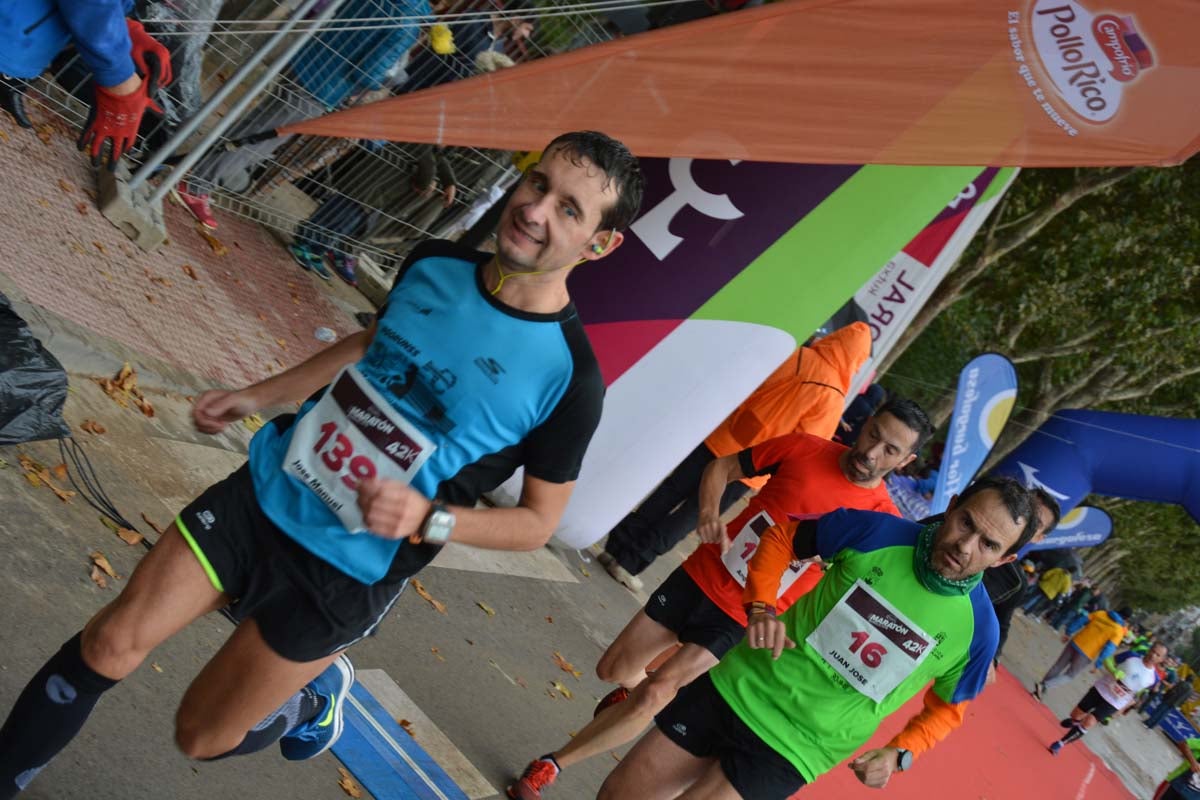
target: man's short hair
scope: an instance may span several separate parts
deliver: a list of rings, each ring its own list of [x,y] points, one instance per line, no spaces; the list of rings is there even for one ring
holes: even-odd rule
[[[563,153],[578,167],[585,159],[600,168],[606,175],[608,179],[604,186],[615,185],[617,200],[612,206],[604,211],[596,230],[623,230],[631,224],[640,209],[644,190],[644,178],[638,160],[623,143],[603,133],[594,131],[577,131],[560,135],[545,147],[544,154],[556,151]]]
[[[1116,613],[1120,616],[1127,622],[1129,622],[1132,615],[1132,610],[1129,606],[1125,605],[1117,609]]]
[[[1046,531],[1049,532],[1057,527],[1061,519],[1061,508],[1059,502],[1044,488],[1040,486],[1036,486],[1030,489],[1034,497],[1036,502],[1042,504],[1051,511],[1052,520]]]
[[[874,413],[876,417],[886,413],[891,415],[917,434],[917,438],[910,452],[918,452],[933,434],[934,429],[925,411],[915,402],[909,399],[894,394]]]
[[[1018,480],[1005,476],[984,476],[970,484],[961,494],[958,500],[959,504],[984,491],[991,490],[998,493],[1005,508],[1014,523],[1024,518],[1025,524],[1016,542],[1005,552],[1006,556],[1017,552],[1029,542],[1035,534],[1038,524],[1031,493]]]

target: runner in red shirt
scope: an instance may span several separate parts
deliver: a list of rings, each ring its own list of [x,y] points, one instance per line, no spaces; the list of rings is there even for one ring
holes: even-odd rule
[[[866,424],[853,449],[802,432],[777,438],[710,463],[701,481],[699,534],[705,543],[661,585],[603,655],[596,669],[600,679],[620,685],[601,702],[596,717],[563,748],[531,762],[519,780],[507,789],[513,800],[537,800],[564,768],[635,739],[684,686],[709,670],[743,636],[747,618],[741,602],[749,562],[762,532],[791,515],[819,515],[844,507],[898,514],[882,480],[891,471],[909,463],[933,430],[926,415],[914,402],[897,398],[886,404]],[[724,526],[719,519],[719,499],[728,481],[768,474],[772,479],[731,524]],[[782,582],[775,610],[780,613],[821,579],[820,565],[795,563]],[[647,677],[647,665],[673,645],[679,648]]]

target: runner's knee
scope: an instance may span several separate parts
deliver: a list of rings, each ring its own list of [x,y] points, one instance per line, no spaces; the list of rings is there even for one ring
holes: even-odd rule
[[[599,679],[607,683],[619,683],[624,685],[630,678],[630,674],[638,672],[639,668],[632,667],[627,663],[628,659],[623,657],[623,653],[617,652],[615,648],[611,648],[602,655],[596,666],[596,674]],[[635,685],[636,681],[628,685]]]
[[[80,645],[84,662],[94,671],[114,679],[122,679],[134,671],[147,656],[151,648],[140,643],[136,626],[125,621],[118,609],[105,609],[85,627]]]
[[[670,675],[665,676],[660,672],[649,675],[631,696],[629,701],[632,705],[632,710],[640,716],[652,717],[664,708],[674,699],[681,687]]]

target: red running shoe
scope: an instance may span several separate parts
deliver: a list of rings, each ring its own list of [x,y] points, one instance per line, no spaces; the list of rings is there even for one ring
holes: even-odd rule
[[[210,204],[210,196],[206,194],[194,194],[187,191],[185,183],[181,182],[171,191],[171,195],[174,200],[185,207],[197,220],[210,229],[215,229],[219,226],[212,212]]]
[[[520,779],[515,783],[507,787],[506,794],[512,800],[542,800],[542,790],[554,783],[560,772],[559,768],[549,754],[531,762],[526,768]]]
[[[595,709],[593,716],[597,716],[603,711],[612,706],[627,700],[630,694],[629,690],[619,685],[617,688],[611,691],[604,697],[600,700]]]

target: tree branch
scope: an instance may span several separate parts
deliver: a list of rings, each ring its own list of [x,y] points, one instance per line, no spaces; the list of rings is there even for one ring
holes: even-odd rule
[[[1153,394],[1166,385],[1200,373],[1200,365],[1195,365],[1191,367],[1163,377],[1156,381],[1120,392],[1112,393],[1104,398],[1106,402],[1117,402],[1131,400],[1149,396]]]
[[[1058,344],[1035,350],[1027,351],[1019,355],[1009,357],[1014,364],[1025,363],[1046,358],[1054,358],[1078,353],[1090,349],[1090,341],[1109,328],[1109,323],[1105,321],[1098,323],[1080,335]],[[1015,339],[1010,342],[1010,347],[1015,346]]]

